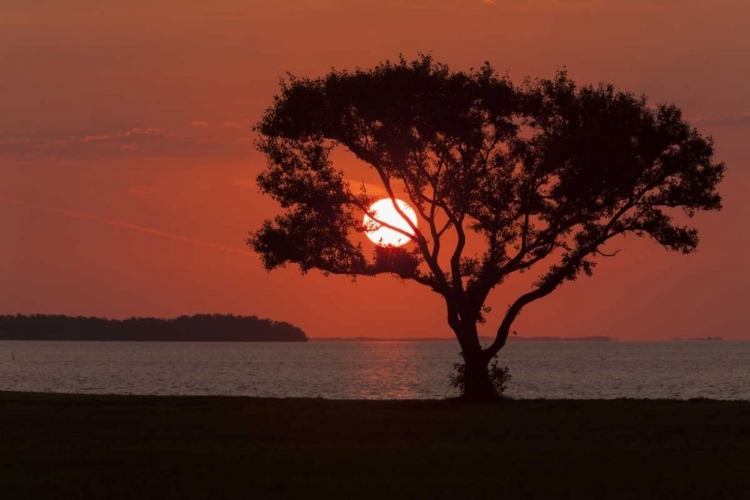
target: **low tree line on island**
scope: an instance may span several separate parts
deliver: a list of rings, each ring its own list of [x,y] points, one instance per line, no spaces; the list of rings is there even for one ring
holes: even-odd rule
[[[0,316],[0,340],[65,340],[88,341],[261,341],[304,342],[308,340],[306,334],[299,328],[288,323],[259,318],[255,316],[242,316],[211,314],[201,314],[192,316],[182,316],[172,319],[150,318],[134,318],[119,320],[91,317],[55,315],[8,315]]]

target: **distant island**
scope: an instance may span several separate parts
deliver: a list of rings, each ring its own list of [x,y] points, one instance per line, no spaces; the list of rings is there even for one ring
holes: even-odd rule
[[[259,318],[255,316],[241,316],[212,314],[200,314],[192,316],[182,316],[172,319],[150,318],[134,318],[119,320],[91,317],[55,315],[0,315],[0,340],[91,341],[193,341],[248,342],[305,342],[309,339],[301,329],[288,323]]]
[[[389,337],[370,337],[366,336],[348,337],[314,337],[310,338],[310,342],[454,342],[456,341],[455,337]]]
[[[687,337],[689,338],[678,337],[672,338],[672,341],[722,341],[723,339],[722,337],[710,336],[706,337]]]
[[[455,337],[397,337],[391,338],[358,336],[360,337],[315,337],[310,339],[310,341],[317,342],[325,341],[370,342],[455,342]],[[608,342],[617,341],[616,338],[601,336],[573,337],[544,336],[534,337],[527,337],[511,336],[508,341],[527,341],[550,342],[581,341],[589,341]],[[484,336],[479,337],[480,342],[489,343],[493,341],[493,338]]]
[[[509,336],[509,341],[533,341],[556,342],[582,341],[585,342],[610,342],[617,341],[618,339],[606,336],[593,336],[571,337],[549,336],[526,337],[514,336]]]

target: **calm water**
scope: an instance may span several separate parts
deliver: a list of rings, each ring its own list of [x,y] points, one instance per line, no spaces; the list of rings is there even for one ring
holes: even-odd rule
[[[2,341],[0,345],[0,390],[87,393],[186,395],[232,395],[286,397],[316,397],[349,399],[420,398],[440,398],[456,395],[448,386],[448,374],[458,358],[458,345],[450,342],[314,342],[295,344],[265,343],[149,343],[127,342],[36,342]],[[500,357],[501,363],[508,366],[513,377],[507,394],[521,398],[687,398],[700,397],[750,400],[750,342],[593,343],[579,342],[517,342],[506,346]]]

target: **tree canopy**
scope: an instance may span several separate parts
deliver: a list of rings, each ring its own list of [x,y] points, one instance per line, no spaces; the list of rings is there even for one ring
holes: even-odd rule
[[[389,273],[427,286],[445,298],[448,321],[462,347],[469,377],[472,363],[485,367],[504,345],[512,324],[522,308],[582,274],[591,275],[604,243],[626,234],[650,237],[669,250],[690,254],[698,245],[698,230],[686,223],[699,211],[721,210],[721,198],[716,188],[724,176],[724,164],[713,161],[714,144],[683,119],[681,110],[672,104],[649,105],[646,98],[618,90],[611,84],[577,86],[563,70],[551,79],[528,80],[517,86],[487,64],[469,72],[454,71],[427,55],[412,61],[383,62],[372,69],[333,71],[319,79],[289,77],[256,127],[258,149],[268,158],[268,166],[257,178],[260,189],[280,203],[285,212],[251,233],[248,244],[259,253],[267,270],[296,263],[303,273],[315,268],[326,273],[370,276]],[[377,247],[369,253],[360,242],[365,213],[378,220],[368,209],[375,198],[363,186],[355,191],[330,155],[342,147],[374,170],[389,198],[406,197],[421,221],[402,234],[414,243],[408,247]],[[490,347],[480,347],[476,324],[483,321],[487,295],[511,274],[533,270],[539,270],[533,287],[511,304]]]

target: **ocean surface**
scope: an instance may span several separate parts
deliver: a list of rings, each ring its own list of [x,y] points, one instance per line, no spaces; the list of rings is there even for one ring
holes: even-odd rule
[[[318,397],[338,399],[429,399],[455,396],[456,392],[448,386],[448,375],[459,358],[459,346],[452,342],[342,342],[262,343],[79,342],[0,341],[0,390],[100,394],[227,395],[274,397]],[[500,354],[499,363],[508,367],[512,376],[507,395],[518,398],[704,398],[750,400],[750,342],[688,342],[638,343],[614,342],[511,342]]]

